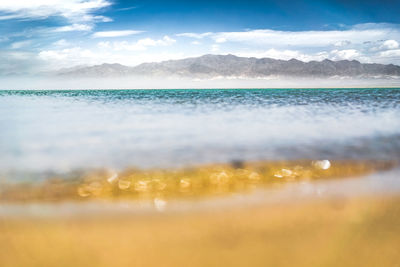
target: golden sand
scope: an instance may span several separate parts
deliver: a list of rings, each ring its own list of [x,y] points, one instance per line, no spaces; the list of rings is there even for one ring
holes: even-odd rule
[[[54,177],[46,180],[42,183],[30,183],[2,184],[0,192],[0,202],[30,202],[79,201],[104,199],[109,200],[144,200],[180,198],[196,198],[225,195],[232,193],[251,192],[254,188],[265,187],[278,187],[284,184],[302,181],[312,181],[321,179],[344,178],[366,175],[374,172],[392,168],[395,164],[391,162],[363,161],[336,161],[320,160],[314,161],[305,160],[301,161],[240,162],[234,162],[230,164],[215,164],[175,169],[154,169],[146,170],[130,168],[118,172],[110,170],[95,170],[70,173],[61,177]]]
[[[309,202],[278,204],[260,204],[255,206],[192,212],[110,216],[103,214],[81,216],[33,218],[0,218],[0,266],[4,267],[27,266],[31,267],[56,266],[210,266],[374,266],[399,266],[400,262],[399,250],[400,238],[400,198],[373,197],[352,199],[331,199]]]
[[[304,200],[300,199],[276,203],[261,201],[250,204],[239,204],[186,211],[170,211],[139,213],[119,212],[71,213],[62,215],[52,214],[45,216],[22,214],[10,216],[0,212],[0,267],[26,266],[33,267],[60,266],[108,266],[200,266],[347,266],[400,266],[400,196],[371,195],[363,197],[338,196]],[[133,169],[116,172],[106,170],[85,172],[76,175],[72,182],[57,177],[42,184],[6,185],[1,192],[1,205],[8,204],[24,206],[33,202],[48,203],[57,209],[59,202],[72,202],[78,210],[84,205],[83,201],[125,202],[154,200],[156,205],[161,205],[165,199],[176,199],[190,205],[194,199],[201,200],[216,196],[226,196],[235,192],[248,192],[255,188],[276,187],[292,182],[360,176],[393,167],[393,163],[337,161],[300,161],[296,162],[263,162],[223,164],[171,170],[141,170]]]

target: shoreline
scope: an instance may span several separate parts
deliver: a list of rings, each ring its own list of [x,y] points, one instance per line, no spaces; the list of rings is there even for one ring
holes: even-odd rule
[[[259,189],[275,188],[280,189],[286,185],[323,180],[347,179],[353,177],[360,177],[393,169],[398,166],[398,162],[393,161],[351,160],[293,160],[291,161],[253,161],[246,162],[238,161],[222,164],[208,164],[178,168],[156,169],[149,169],[127,168],[119,171],[108,169],[94,169],[75,171],[62,174],[54,174],[39,182],[26,180],[22,182],[16,182],[10,177],[4,177],[1,185],[0,196],[0,202],[7,203],[52,202],[102,200],[106,201],[129,200],[147,201],[157,199],[165,200],[182,199],[194,200],[233,195],[243,193],[250,193]]]
[[[278,204],[293,205],[293,204],[304,205],[326,201],[334,203],[359,198],[385,198],[400,197],[400,183],[396,178],[400,172],[400,167],[368,175],[338,179],[319,180],[288,183],[279,187],[261,187],[248,192],[238,192],[231,194],[204,197],[195,199],[179,198],[165,199],[161,206],[153,199],[94,199],[86,201],[67,200],[56,202],[10,202],[0,203],[0,216],[11,218],[33,218],[37,217],[50,218],[91,215],[96,216],[110,215],[114,216],[125,215],[147,215],[163,213],[170,214],[180,214],[190,212],[203,212],[209,210],[219,211],[226,210],[232,210],[254,206],[273,206]]]

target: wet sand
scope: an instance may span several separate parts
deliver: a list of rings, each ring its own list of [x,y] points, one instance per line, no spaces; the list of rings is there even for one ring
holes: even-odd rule
[[[260,188],[278,188],[294,183],[357,177],[391,169],[399,164],[394,161],[350,160],[298,160],[296,161],[267,161],[249,162],[235,161],[228,164],[213,164],[193,166],[182,168],[158,169],[148,169],[128,168],[118,171],[106,169],[77,170],[62,174],[55,174],[39,181],[33,179],[23,182],[14,182],[11,176],[2,179],[0,191],[0,202],[5,203],[60,202],[70,201],[113,200],[143,200],[200,199],[223,196],[239,193],[251,192]]]

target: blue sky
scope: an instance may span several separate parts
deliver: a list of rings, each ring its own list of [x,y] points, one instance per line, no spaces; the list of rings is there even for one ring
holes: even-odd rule
[[[106,63],[119,63],[127,65],[136,65],[144,62],[183,58],[211,53],[216,54],[234,54],[240,56],[269,57],[281,59],[297,58],[304,61],[329,59],[336,60],[344,59],[371,62],[400,64],[400,1],[291,1],[287,0],[273,1],[152,1],[84,0],[0,0],[0,74],[31,73],[54,70],[65,67]]]
[[[228,1],[215,0],[217,1],[153,1],[141,4],[140,1],[120,1],[115,4],[117,12],[113,11],[109,12],[110,16],[118,16],[121,23],[132,23],[145,29],[152,30],[161,29],[167,31],[185,30],[210,31],[230,31],[266,28],[278,30],[320,30],[335,29],[341,24],[350,25],[374,22],[399,23],[400,1],[394,1],[317,1],[295,1],[291,0],[269,1],[240,1],[234,0]],[[126,12],[118,12],[118,9],[128,8],[135,7],[137,9]]]

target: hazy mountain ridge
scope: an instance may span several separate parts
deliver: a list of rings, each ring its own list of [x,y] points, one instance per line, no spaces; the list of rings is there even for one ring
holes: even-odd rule
[[[159,77],[168,76],[199,78],[234,77],[255,78],[273,76],[304,77],[381,77],[400,76],[400,66],[391,64],[387,65],[372,63],[365,64],[355,60],[349,61],[350,60],[333,61],[329,60],[304,62],[296,59],[286,60],[280,60],[269,58],[240,57],[232,55],[206,55],[199,57],[189,58],[178,60],[170,60],[157,63],[144,63],[134,67],[125,66],[120,64],[105,64],[86,67],[66,69],[60,70],[55,74],[63,76],[94,77],[133,76],[155,76]]]

